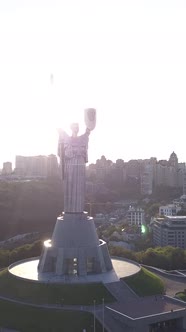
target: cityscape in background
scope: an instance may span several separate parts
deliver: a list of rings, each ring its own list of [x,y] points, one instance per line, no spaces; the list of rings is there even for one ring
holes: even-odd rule
[[[144,229],[153,235],[151,244],[155,246],[165,246],[169,245],[175,247],[186,248],[186,170],[185,163],[179,163],[176,153],[172,152],[168,160],[157,160],[157,158],[131,160],[127,162],[121,159],[116,160],[116,162],[106,159],[104,155],[94,163],[89,164],[86,169],[87,173],[86,189],[87,189],[87,208],[91,216],[93,212],[95,222],[98,228],[100,227],[113,228],[109,236],[105,235],[104,230],[101,235],[110,245],[127,249],[135,250],[134,242],[138,241],[143,235]],[[60,180],[62,177],[62,168],[56,155],[52,154],[47,156],[42,155],[36,156],[16,156],[14,170],[11,162],[4,162],[0,176],[0,180],[9,182],[14,181],[19,182],[37,179],[41,180],[49,178]],[[156,213],[149,215],[146,207],[151,199],[153,204],[152,196],[158,189],[166,192],[173,189],[176,193],[180,193],[179,197],[177,196],[172,199],[163,200],[156,194],[159,204]],[[107,203],[97,203],[102,201],[102,195],[109,198]],[[118,224],[123,223],[124,227],[118,231]],[[108,214],[110,200],[112,206],[111,210]]]
[[[92,191],[94,186],[99,183],[103,183],[109,178],[116,182],[120,186],[125,184],[129,181],[138,183],[140,188],[140,193],[143,195],[151,195],[156,187],[161,186],[176,188],[183,188],[183,194],[186,194],[186,171],[185,162],[179,163],[178,158],[175,152],[172,152],[168,160],[157,160],[157,158],[153,157],[149,159],[140,159],[136,160],[134,159],[127,162],[121,159],[117,159],[116,162],[107,159],[103,156],[94,163],[87,165],[87,174],[88,186],[92,184]],[[11,162],[4,162],[0,177],[1,180],[7,180],[36,178],[59,177],[61,176],[61,171],[57,156],[53,154],[46,156],[42,155],[36,156],[15,156],[15,167],[13,170]]]
[[[185,163],[179,163],[176,153],[172,152],[168,160],[157,160],[157,158],[131,160],[127,162],[119,158],[115,163],[103,156],[95,162],[86,166],[86,204],[85,209],[94,221],[98,237],[107,243],[110,255],[148,266],[152,269],[163,269],[165,274],[170,270],[174,277],[185,276],[185,260],[186,238],[186,172]],[[42,243],[41,238],[45,238],[47,229],[47,235],[51,230],[51,226],[57,211],[61,216],[63,188],[62,179],[62,168],[56,155],[52,154],[47,156],[16,156],[14,170],[11,162],[4,162],[0,177],[0,184],[1,206],[0,212],[1,224],[1,235],[0,248],[3,253],[8,252],[9,256],[4,257],[4,264],[25,258],[24,248],[29,248],[34,243]],[[173,310],[169,312],[171,320],[161,323],[163,327],[176,324],[172,317]],[[153,328],[148,331],[157,331],[154,326],[160,327],[156,314],[155,316]],[[165,295],[160,299],[165,303]],[[153,301],[157,301],[157,296],[153,297]],[[166,315],[162,312],[164,321]],[[181,283],[180,289],[184,288]]]

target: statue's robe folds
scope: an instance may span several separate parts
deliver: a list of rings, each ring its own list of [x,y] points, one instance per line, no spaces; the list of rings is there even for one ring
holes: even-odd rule
[[[88,142],[89,136],[87,132],[83,135],[75,137],[68,136],[64,131],[59,137],[58,152],[60,156],[60,160],[62,164],[63,171],[64,187],[64,212],[69,213],[80,213],[84,211],[85,201],[85,196],[86,164],[88,160],[87,154],[88,148]]]

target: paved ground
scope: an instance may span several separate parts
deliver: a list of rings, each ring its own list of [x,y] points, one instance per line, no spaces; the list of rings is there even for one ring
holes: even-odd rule
[[[168,297],[164,296],[150,296],[152,297],[148,297],[136,299],[131,299],[121,303],[118,302],[113,304],[108,305],[106,306],[117,311],[125,315],[134,319],[137,318],[166,313],[173,311],[184,311],[185,313],[185,304],[180,303]]]
[[[129,327],[122,324],[111,315],[110,309],[113,309],[128,316],[133,318],[133,319],[150,315],[159,314],[166,312],[171,312],[171,310],[177,311],[184,310],[185,312],[185,304],[180,303],[174,299],[172,299],[166,296],[155,296],[140,298],[122,281],[115,283],[107,284],[107,289],[114,295],[117,300],[117,302],[110,304],[105,305],[104,318],[105,326],[108,332],[112,332],[114,331],[121,332],[123,331],[128,332],[132,330]],[[96,316],[102,324],[103,316],[101,308],[96,311]],[[181,329],[170,329],[165,332],[181,332]],[[178,285],[182,288],[182,283]]]
[[[166,296],[160,296],[139,297],[123,282],[121,281],[116,283],[107,284],[107,289],[114,295],[117,300],[117,302],[106,306],[112,309],[116,310],[130,317],[135,318],[166,312],[170,312],[172,310],[176,311],[183,310],[185,311],[185,305],[173,299]],[[174,285],[168,279],[169,287],[171,287]],[[177,287],[183,287],[183,283],[179,284],[177,281]]]
[[[166,287],[166,294],[172,297],[175,296],[176,293],[182,291],[186,288],[186,279],[181,281],[177,281],[166,278],[161,276],[161,278],[164,282],[166,286],[165,289]]]
[[[113,258],[112,262],[114,269],[111,271],[105,273],[83,276],[79,276],[75,275],[69,276],[56,276],[51,273],[45,273],[41,275],[38,274],[37,268],[39,261],[38,259],[34,259],[25,261],[15,264],[9,269],[11,273],[17,276],[37,281],[71,283],[79,283],[98,282],[102,281],[104,283],[109,283],[117,281],[122,277],[126,277],[132,275],[136,273],[140,270],[140,267],[136,264],[123,259],[117,259]]]
[[[162,277],[163,276],[157,273],[163,280],[166,286],[166,294],[169,296],[164,296],[138,297],[123,281],[111,283],[106,285],[107,289],[114,295],[117,300],[117,302],[106,306],[105,313],[105,325],[109,332],[115,331],[119,332],[125,331],[127,332],[131,330],[126,326],[121,326],[121,323],[114,319],[109,312],[110,308],[118,311],[130,317],[135,318],[166,312],[185,310],[186,305],[179,302],[169,297],[173,297],[177,291],[181,291],[185,288],[186,284],[186,277],[185,280],[180,279],[176,280],[166,277]],[[96,313],[96,317],[102,322],[102,315],[101,311]],[[180,332],[184,330],[178,329],[174,328],[170,331],[170,327],[168,332]]]

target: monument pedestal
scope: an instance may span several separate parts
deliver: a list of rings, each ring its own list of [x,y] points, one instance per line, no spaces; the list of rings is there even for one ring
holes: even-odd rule
[[[85,276],[89,274],[100,274],[112,270],[112,264],[106,242],[98,238],[94,222],[92,217],[88,217],[87,212],[81,213],[63,213],[63,215],[57,218],[56,224],[53,232],[52,239],[44,242],[44,247],[38,266],[38,272],[40,273],[51,272],[58,276],[73,275]]]

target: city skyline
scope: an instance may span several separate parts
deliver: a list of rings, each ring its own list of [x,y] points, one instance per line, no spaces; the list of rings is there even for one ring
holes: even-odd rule
[[[87,166],[92,164],[96,164],[98,162],[96,161],[101,161],[103,157],[104,157],[106,161],[110,161],[114,164],[115,164],[117,160],[123,160],[123,162],[127,163],[131,161],[143,161],[152,159],[156,159],[157,164],[158,163],[162,161],[164,162],[165,161],[169,162],[172,154],[175,154],[178,159],[178,163],[181,164],[186,163],[186,161],[180,161],[178,156],[177,155],[175,151],[172,151],[168,157],[163,159],[158,159],[157,156],[152,156],[148,158],[136,158],[134,157],[128,160],[121,158],[119,158],[119,157],[114,160],[113,160],[109,158],[104,154],[100,156],[94,161],[89,161],[87,164]],[[58,162],[59,164],[59,158],[57,154],[58,153],[44,154],[46,155],[39,153],[41,154],[35,155],[15,155],[13,161],[9,160],[3,161],[2,163],[2,167],[0,164],[0,169],[2,169],[3,164],[10,163],[12,164],[13,169],[15,168],[16,160],[16,158],[22,157],[20,158],[26,158],[29,162],[29,157],[32,158],[42,157],[46,158],[54,156],[57,157]]]
[[[185,126],[183,121],[186,108],[185,92],[186,84],[186,47],[184,43],[186,30],[186,1],[176,0],[149,1],[144,0],[108,1],[78,1],[28,1],[15,0],[0,3],[0,41],[1,45],[0,64],[0,86],[1,96],[0,103],[1,115],[0,138],[0,168],[5,161],[15,162],[15,155],[40,155],[57,154],[57,127],[67,128],[71,121],[80,121],[80,134],[85,130],[83,117],[85,108],[94,106],[97,110],[97,126],[90,136],[89,151],[89,163],[94,162],[102,155],[114,161],[120,158],[126,161],[133,159],[146,159],[156,156],[158,160],[168,159],[172,151],[176,152],[180,162],[186,161],[186,153],[183,147]]]

